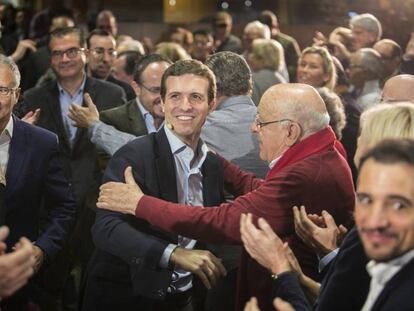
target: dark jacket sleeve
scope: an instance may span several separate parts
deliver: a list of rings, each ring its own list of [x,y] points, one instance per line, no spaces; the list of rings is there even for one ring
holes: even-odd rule
[[[272,289],[274,298],[278,297],[290,303],[293,307],[295,311],[311,311],[312,308],[307,301],[303,291],[302,290],[296,275],[292,272],[288,271],[281,274],[279,276],[273,283],[273,287]]]

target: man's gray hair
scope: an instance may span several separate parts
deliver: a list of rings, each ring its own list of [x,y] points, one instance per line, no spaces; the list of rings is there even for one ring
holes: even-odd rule
[[[8,57],[4,55],[0,54],[0,64],[2,64],[8,67],[12,72],[14,76],[15,84],[14,88],[15,87],[19,87],[21,78],[21,75],[19,71],[18,67],[15,62]]]
[[[353,64],[351,65],[356,65],[362,67],[366,70],[370,72],[379,79],[380,79],[384,78],[385,72],[385,66],[383,62],[380,54],[375,50],[371,48],[361,48],[355,53],[360,55],[359,62],[358,64]]]
[[[382,36],[382,28],[381,24],[377,18],[373,15],[368,13],[364,13],[364,14],[357,15],[351,18],[350,22],[350,26],[353,27],[359,27],[369,32],[376,34],[376,41],[380,40]]]
[[[261,33],[261,38],[268,39],[272,38],[271,37],[271,33],[269,27],[266,25],[257,20],[251,22],[246,25],[244,29],[244,33],[249,32],[255,30],[256,32],[256,30]]]
[[[304,138],[325,128],[329,126],[330,118],[328,112],[321,113],[317,111],[302,103],[297,102],[293,102],[288,105],[284,105],[282,112],[284,118],[295,121],[299,123],[302,129]]]
[[[235,53],[227,51],[222,51],[209,56],[205,63],[213,72],[216,77],[217,92],[219,96],[229,96],[248,95],[252,88],[252,77],[250,69],[245,59],[239,55]]]

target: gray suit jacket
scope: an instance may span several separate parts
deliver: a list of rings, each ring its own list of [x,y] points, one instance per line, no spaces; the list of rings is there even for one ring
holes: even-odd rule
[[[100,113],[100,120],[106,124],[114,126],[117,130],[131,134],[136,136],[140,136],[148,134],[144,119],[137,105],[136,99],[134,99],[121,106],[104,111]]]

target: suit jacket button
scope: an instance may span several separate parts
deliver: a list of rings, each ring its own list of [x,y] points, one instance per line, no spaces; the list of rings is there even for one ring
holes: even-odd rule
[[[163,297],[165,293],[166,292],[162,289],[159,289],[157,292],[159,297]]]

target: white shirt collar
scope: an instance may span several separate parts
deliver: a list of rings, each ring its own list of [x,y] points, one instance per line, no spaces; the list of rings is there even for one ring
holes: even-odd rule
[[[385,262],[379,262],[372,260],[368,262],[367,266],[367,270],[371,277],[376,279],[381,284],[385,284],[400,270],[409,262],[414,258],[414,248],[403,255],[392,260]]]
[[[10,118],[5,128],[1,134],[0,135],[0,144],[2,144],[10,141],[12,137],[13,133],[13,129],[14,127],[13,122],[13,118],[11,115]]]
[[[272,160],[269,164],[269,168],[271,169],[276,165],[278,161],[282,158],[283,154],[278,157]]]

